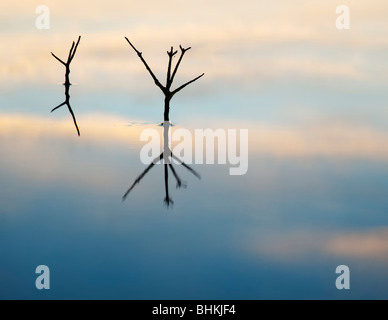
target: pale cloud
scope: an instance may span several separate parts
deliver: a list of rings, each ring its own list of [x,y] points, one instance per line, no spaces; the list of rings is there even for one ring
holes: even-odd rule
[[[0,114],[0,135],[4,137],[22,136],[29,141],[37,141],[49,135],[51,139],[61,138],[76,141],[80,139],[74,135],[75,129],[70,116],[58,118],[53,114],[51,118],[34,115],[26,115]],[[142,130],[149,125],[136,125],[137,121],[132,120],[131,123],[126,119],[118,117],[98,114],[89,114],[76,117],[82,129],[82,138],[92,142],[104,144],[107,143],[140,144],[139,136]],[[130,124],[135,123],[135,125]]]
[[[370,127],[359,125],[340,123],[327,123],[323,122],[312,126],[279,126],[257,125],[255,130],[250,134],[250,148],[259,153],[270,154],[279,157],[314,157],[318,156],[322,157],[347,158],[361,158],[382,161],[388,161],[388,136],[387,132],[377,130]]]
[[[124,119],[97,115],[89,115],[77,117],[81,130],[81,138],[78,137],[70,116],[62,119],[56,119],[54,114],[51,119],[36,116],[18,115],[4,115],[0,116],[0,140],[2,148],[2,153],[0,161],[2,171],[7,174],[11,174],[14,178],[19,177],[39,183],[52,183],[69,184],[76,183],[78,186],[101,190],[110,185],[115,185],[120,178],[119,173],[114,167],[110,167],[103,159],[94,159],[90,150],[98,150],[100,156],[104,156],[111,152],[117,152],[117,148],[122,151],[141,148],[139,137],[141,128],[148,127],[137,125],[128,126]]]
[[[364,232],[355,232],[336,235],[327,241],[323,249],[330,254],[340,256],[364,259],[371,259],[384,260],[388,262],[388,228],[380,228],[373,230],[368,230]]]
[[[306,158],[317,157],[352,159],[368,159],[372,161],[388,161],[388,133],[372,127],[336,122],[321,122],[308,126],[295,125],[291,126],[270,125],[257,122],[253,123],[244,121],[238,122],[218,122],[217,127],[222,128],[240,128],[249,129],[249,151],[251,155],[264,154],[279,158],[298,157]],[[83,138],[94,144],[106,144],[129,145],[139,148],[144,144],[139,139],[141,131],[149,125],[141,125],[127,126],[129,120],[118,116],[110,116],[95,114],[77,116]],[[2,114],[0,118],[0,136],[24,135],[27,141],[37,141],[48,135],[52,138],[69,139],[77,141],[74,132],[74,126],[70,118],[64,117],[59,118],[53,114],[51,118],[27,115],[18,115]],[[192,123],[203,123],[193,121],[185,128],[194,134],[194,129],[207,129]],[[134,120],[130,121],[141,123],[142,119]]]
[[[277,261],[281,261],[296,262],[313,256],[318,257],[326,257],[346,259],[369,260],[388,263],[388,228],[384,227],[377,227],[361,231],[331,230],[318,230],[314,231],[310,230],[299,230],[292,232],[281,232],[270,235],[258,237],[253,236],[247,240],[248,251],[255,256]]]

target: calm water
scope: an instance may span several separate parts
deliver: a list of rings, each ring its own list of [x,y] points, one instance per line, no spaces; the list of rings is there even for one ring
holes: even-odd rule
[[[354,24],[347,34],[334,29],[336,2],[316,6],[309,1],[297,1],[304,6],[296,6],[284,1],[275,6],[251,0],[242,7],[226,2],[220,12],[216,4],[189,2],[184,6],[177,4],[169,15],[176,17],[192,12],[188,21],[165,22],[161,8],[148,12],[142,4],[128,9],[121,1],[113,1],[112,6],[88,6],[94,9],[70,11],[52,3],[51,30],[35,30],[35,5],[28,0],[24,9],[13,8],[11,0],[3,2],[1,35],[7,48],[1,52],[0,129],[0,299],[388,299],[388,293],[388,112],[388,65],[385,59],[388,48],[386,19],[379,12],[388,13],[387,4],[375,0],[378,11],[366,10],[360,5],[354,7]],[[176,189],[174,179],[170,172],[170,194],[175,204],[168,209],[164,203],[164,167],[159,164],[150,171],[123,203],[122,196],[146,166],[139,158],[141,148],[140,133],[147,128],[163,129],[155,124],[163,120],[163,97],[125,40],[130,35],[160,79],[165,79],[166,49],[183,41],[194,48],[186,54],[176,80],[180,85],[205,71],[205,77],[182,91],[172,100],[171,120],[178,125],[171,129],[249,129],[249,170],[245,176],[229,176],[229,165],[192,165],[201,175],[201,181],[181,166],[176,166],[177,173],[188,185],[187,189]],[[50,110],[64,100],[64,68],[49,55],[51,51],[64,58],[79,33],[83,36],[72,66],[71,104],[76,114],[82,136],[78,138],[69,113],[63,108],[50,115]],[[51,290],[40,291],[35,288],[35,267],[46,264],[51,270]],[[335,268],[340,265],[348,265],[351,272],[351,290],[337,291]],[[271,13],[271,19],[265,19],[264,10]],[[206,10],[199,10],[197,5],[208,6]]]

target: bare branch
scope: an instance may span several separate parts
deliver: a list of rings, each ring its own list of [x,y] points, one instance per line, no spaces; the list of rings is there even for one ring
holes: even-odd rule
[[[72,54],[75,44],[74,40],[72,43],[72,46],[69,52],[67,63],[68,64],[70,64],[72,58]]]
[[[140,182],[144,177],[152,168],[157,162],[158,160],[160,161],[163,157],[163,153],[158,157],[153,160],[153,161],[143,172],[135,181],[132,185],[124,195],[122,199],[124,201],[125,201],[130,192],[131,192],[136,185],[136,184],[140,183]]]
[[[60,108],[62,106],[66,104],[66,101],[64,102],[53,109],[52,108],[51,113],[56,110]]]
[[[165,171],[165,177],[164,175],[165,183],[165,188],[166,196],[164,200],[165,203],[167,207],[168,207],[174,203],[170,197],[169,196],[168,179],[168,166],[166,165],[164,165]]]
[[[141,54],[143,53],[139,52],[129,40],[126,36],[125,38],[127,41],[131,46],[137,54],[139,56],[143,55]]]
[[[77,123],[76,118],[70,104],[70,97],[69,93],[70,87],[70,81],[69,77],[70,69],[70,64],[72,60],[73,59],[81,38],[79,35],[78,40],[76,44],[73,40],[71,48],[69,52],[67,63],[66,63],[60,59],[51,52],[52,55],[66,67],[65,80],[65,94],[66,98],[65,102],[64,102],[56,107],[50,112],[52,112],[56,110],[66,104],[67,105],[73,119],[74,124],[76,128],[79,137],[80,135],[80,131]]]
[[[80,42],[81,36],[80,37],[79,35],[78,40],[76,44],[73,52],[71,55],[70,62],[72,61],[74,57],[77,50],[78,46]]]
[[[190,50],[192,48],[190,47],[186,49],[184,48],[180,45],[181,53],[181,55],[174,69],[170,82],[170,87],[171,85],[172,84],[178,69],[181,62],[186,51]]]
[[[67,103],[68,108],[72,116],[73,120],[74,123],[78,134],[79,137],[80,135],[80,131],[78,126],[77,123],[75,116],[72,109],[70,105],[70,103]]]
[[[169,164],[169,166],[177,182],[176,188],[181,188],[181,187],[185,188],[188,186],[184,183],[183,183],[179,176],[176,172],[172,164]]]
[[[180,91],[187,86],[192,83],[199,79],[203,76],[204,76],[204,72],[203,74],[192,80],[188,82],[176,89],[172,92],[172,96],[176,94],[176,93]]]
[[[51,51],[52,56],[55,58],[61,63],[66,66],[66,63],[64,62],[53,53]]]
[[[171,152],[172,158],[174,158],[176,160],[188,170],[199,179],[201,179],[200,173],[199,175],[194,169],[193,169],[182,161],[182,160],[177,157],[172,153]]]
[[[169,61],[168,65],[167,74],[166,87],[168,91],[171,86],[171,71],[172,59],[177,53],[177,51],[174,52],[173,49],[173,47],[171,47],[171,51],[170,52],[168,51],[167,53],[169,57]]]
[[[145,66],[148,72],[149,72],[155,83],[162,91],[164,94],[166,90],[160,82],[156,77],[150,68],[147,63],[142,56],[142,53],[137,50],[128,39],[126,36],[125,38],[127,41],[135,51]]]

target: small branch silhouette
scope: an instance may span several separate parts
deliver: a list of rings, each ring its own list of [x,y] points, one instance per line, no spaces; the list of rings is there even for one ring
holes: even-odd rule
[[[76,44],[73,40],[72,46],[69,52],[68,58],[66,63],[59,58],[53,53],[51,51],[51,55],[57,60],[64,65],[66,69],[65,74],[65,84],[64,82],[65,90],[65,101],[56,107],[51,110],[51,112],[53,112],[58,109],[64,105],[67,105],[69,111],[71,115],[78,134],[78,136],[80,136],[80,132],[79,128],[77,124],[76,118],[70,104],[70,93],[69,95],[70,87],[71,85],[69,76],[70,74],[70,65],[75,55],[77,49],[80,42],[81,36],[79,36]]]

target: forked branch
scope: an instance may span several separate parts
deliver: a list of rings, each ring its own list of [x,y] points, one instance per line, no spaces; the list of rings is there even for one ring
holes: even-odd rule
[[[71,48],[69,52],[67,61],[66,63],[59,58],[53,53],[51,52],[52,56],[57,60],[64,65],[66,69],[65,76],[65,96],[66,98],[64,102],[51,110],[51,112],[53,112],[58,109],[64,105],[67,105],[69,111],[71,115],[79,137],[80,133],[76,118],[70,104],[70,95],[69,93],[70,89],[70,85],[71,85],[69,77],[70,71],[70,65],[75,55],[77,49],[80,42],[81,36],[79,36],[76,44],[73,40]]]
[[[171,71],[172,59],[177,53],[177,51],[174,52],[173,49],[173,47],[171,47],[171,51],[168,51],[167,53],[169,57],[169,61],[168,65],[167,74],[166,87],[168,91],[171,85]]]
[[[75,46],[73,53],[72,52],[70,62],[72,61],[74,57],[80,41],[81,37],[80,35],[78,39],[78,40]]]
[[[186,52],[187,51],[191,49],[191,47],[184,49],[186,48],[183,48],[180,44],[181,53],[180,57],[174,69],[170,82],[170,87],[173,82],[178,69],[182,60],[184,55]]]
[[[59,58],[52,52],[51,51],[52,56],[58,60],[61,63],[67,67],[69,67],[71,62],[72,61],[74,57],[79,44],[81,39],[81,35],[80,37],[79,35],[78,40],[76,44],[73,40],[72,45],[72,46],[70,50],[68,55],[68,59],[66,63]]]
[[[196,81],[204,75],[204,73],[196,78],[182,85],[173,91],[170,91],[173,82],[182,60],[186,52],[192,47],[184,48],[180,45],[181,54],[177,63],[172,73],[171,74],[172,68],[172,59],[177,53],[172,46],[170,51],[166,51],[169,57],[167,72],[166,86],[163,86],[157,78],[143,57],[142,52],[138,51],[135,46],[131,43],[127,37],[124,37],[136,53],[153,79],[155,83],[162,91],[169,100],[178,92],[190,84]]]

